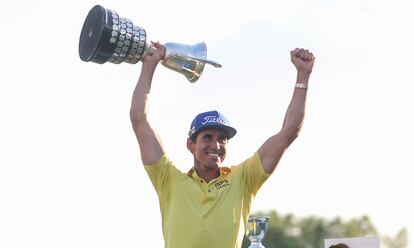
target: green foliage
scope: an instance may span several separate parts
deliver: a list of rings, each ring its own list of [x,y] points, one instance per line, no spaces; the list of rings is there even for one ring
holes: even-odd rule
[[[408,233],[406,228],[402,228],[396,236],[397,237],[393,238],[389,236],[384,236],[383,238],[383,242],[387,248],[404,248],[408,247]]]
[[[310,216],[302,218],[295,218],[292,214],[284,215],[280,215],[275,210],[267,213],[259,212],[252,215],[266,215],[270,217],[269,228],[267,233],[262,243],[267,248],[322,248],[324,245],[324,239],[329,238],[349,237],[380,236],[368,216],[364,216],[348,220],[343,220],[339,217],[329,220],[315,216]],[[394,238],[386,236],[383,239],[384,247],[393,248],[407,248],[407,243],[408,237],[406,229],[402,229],[398,235]],[[250,243],[245,236],[243,243],[242,248],[248,248]]]

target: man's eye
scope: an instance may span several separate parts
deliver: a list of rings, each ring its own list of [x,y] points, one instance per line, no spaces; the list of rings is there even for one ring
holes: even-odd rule
[[[205,141],[210,141],[212,138],[212,136],[210,135],[204,135],[203,138]]]
[[[220,137],[218,140],[218,142],[222,144],[226,144],[228,142],[227,138],[223,137]]]

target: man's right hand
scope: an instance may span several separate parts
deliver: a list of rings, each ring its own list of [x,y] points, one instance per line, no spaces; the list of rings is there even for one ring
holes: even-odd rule
[[[152,42],[151,40],[151,44],[147,49],[143,55],[142,61],[143,65],[143,66],[147,66],[153,69],[155,69],[155,68],[159,62],[160,61],[164,58],[165,54],[165,47],[161,44],[158,42]]]

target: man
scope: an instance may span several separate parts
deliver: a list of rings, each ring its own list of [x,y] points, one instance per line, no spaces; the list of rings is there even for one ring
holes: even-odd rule
[[[226,156],[226,147],[228,140],[235,135],[236,131],[222,114],[216,111],[204,112],[195,117],[191,125],[187,142],[187,148],[194,156],[194,167],[187,173],[181,173],[164,152],[160,139],[148,121],[147,116],[147,99],[150,92],[152,78],[157,65],[165,53],[165,48],[158,43],[153,43],[143,57],[141,73],[133,95],[130,115],[134,131],[138,140],[142,160],[146,170],[157,192],[161,209],[163,234],[166,248],[232,248],[241,247],[245,228],[252,200],[263,183],[275,169],[285,151],[298,135],[304,118],[306,96],[308,83],[315,59],[312,53],[304,49],[296,49],[291,52],[291,60],[297,70],[297,80],[292,99],[286,113],[282,129],[276,134],[270,137],[257,151],[254,155],[239,165],[230,167],[220,167]]]
[[[328,248],[351,248],[349,246],[343,243],[339,243],[335,245],[332,245]]]

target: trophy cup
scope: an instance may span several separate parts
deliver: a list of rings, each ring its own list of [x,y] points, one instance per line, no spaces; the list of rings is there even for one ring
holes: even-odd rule
[[[269,217],[267,216],[249,216],[248,221],[246,233],[247,238],[249,239],[251,243],[249,247],[250,248],[265,248],[261,243],[261,242],[265,235],[268,229],[268,225]]]
[[[89,12],[84,22],[81,33],[79,43],[79,55],[81,59],[86,62],[91,61],[100,64],[107,62],[118,64],[122,62],[133,64],[139,63],[145,51],[150,46],[147,42],[147,34],[144,28],[134,25],[132,21],[120,16],[114,11],[96,4]],[[218,63],[207,59],[207,49],[206,44],[202,42],[192,45],[169,42],[164,45],[166,49],[164,58],[161,63],[166,67],[182,74],[193,84],[201,75],[206,63],[218,68],[222,66]]]

